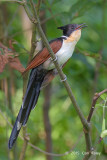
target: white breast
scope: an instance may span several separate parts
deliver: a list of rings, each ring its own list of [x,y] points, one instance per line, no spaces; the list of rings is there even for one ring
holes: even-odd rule
[[[64,42],[64,39],[63,42],[62,46],[59,51],[55,54],[57,57],[58,62],[61,67],[64,63],[65,65],[65,61],[66,63],[68,59],[72,56],[75,46],[77,42],[76,41],[70,42]],[[55,67],[50,57],[44,64],[44,67],[49,70],[56,68]]]

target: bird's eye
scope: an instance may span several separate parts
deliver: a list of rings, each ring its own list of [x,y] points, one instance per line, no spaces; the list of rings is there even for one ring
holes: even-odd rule
[[[72,26],[71,29],[74,29],[74,26]]]

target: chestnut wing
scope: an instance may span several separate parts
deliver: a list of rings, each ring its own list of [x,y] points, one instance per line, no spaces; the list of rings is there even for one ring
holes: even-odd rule
[[[25,72],[40,65],[46,61],[46,60],[50,58],[50,55],[47,49],[48,48],[44,48],[39,52],[38,53],[31,61],[28,65],[24,72]],[[56,39],[50,42],[50,46],[54,53],[55,55],[61,47],[62,45],[63,40],[61,38],[57,38],[59,39]]]

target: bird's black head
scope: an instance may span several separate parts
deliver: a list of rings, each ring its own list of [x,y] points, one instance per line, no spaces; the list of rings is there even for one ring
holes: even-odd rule
[[[73,32],[77,30],[88,26],[83,23],[83,24],[78,25],[80,24],[70,24],[63,26],[57,28],[63,30],[63,35],[68,36],[68,38],[71,34]]]

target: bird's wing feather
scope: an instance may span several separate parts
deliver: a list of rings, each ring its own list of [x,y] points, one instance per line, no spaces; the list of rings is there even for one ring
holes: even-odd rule
[[[50,58],[50,55],[47,49],[48,48],[43,48],[32,60],[28,65],[24,72],[28,71],[29,70],[38,66],[43,63],[49,58]],[[54,53],[55,55],[61,47],[62,45],[62,39],[58,38],[59,39],[56,39],[50,42],[50,46]]]

